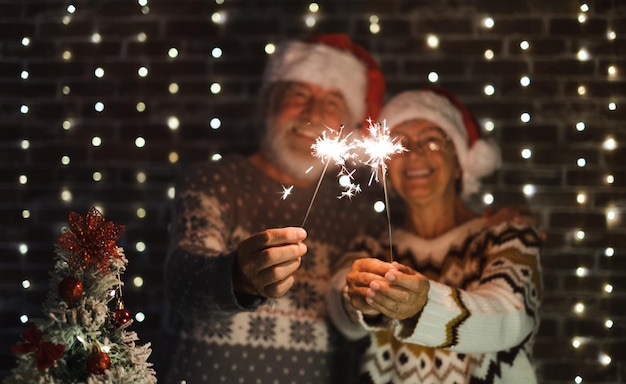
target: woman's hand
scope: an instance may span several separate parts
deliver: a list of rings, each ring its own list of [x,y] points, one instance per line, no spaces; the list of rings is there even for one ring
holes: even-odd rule
[[[373,314],[380,313],[392,319],[403,320],[414,316],[421,311],[426,303],[430,284],[426,277],[409,267],[396,262],[388,263],[375,259],[356,260],[347,278],[348,282],[348,292],[350,296],[352,305],[366,314]]]

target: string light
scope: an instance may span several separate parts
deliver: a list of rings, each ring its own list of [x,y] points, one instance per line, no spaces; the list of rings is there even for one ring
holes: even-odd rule
[[[431,48],[437,48],[439,45],[439,39],[436,35],[430,34],[427,36],[426,43],[427,41],[427,46]]]
[[[429,72],[428,76],[427,77],[429,82],[434,83],[435,83],[439,80],[439,76],[437,72]]]
[[[523,193],[524,195],[529,197],[534,195],[536,191],[535,185],[527,184],[523,186]]]
[[[221,121],[219,118],[215,117],[210,120],[209,125],[212,129],[216,130],[220,128],[221,126]]]
[[[488,205],[492,205],[494,203],[495,199],[493,194],[489,193],[485,193],[482,199],[484,204]]]
[[[520,46],[521,49],[525,51],[529,49],[530,49],[530,43],[528,41],[524,40],[525,41],[521,41],[519,46]]]
[[[486,51],[485,49],[483,56],[484,56],[486,60],[492,60],[495,56],[494,50],[488,49]]]
[[[369,22],[370,22],[369,29],[372,34],[378,34],[381,30],[380,23],[379,25],[379,20],[378,16],[374,15],[372,15],[371,17],[370,15]]]
[[[176,130],[180,127],[180,123],[179,119],[175,116],[170,116],[167,120],[167,126],[172,130]]]

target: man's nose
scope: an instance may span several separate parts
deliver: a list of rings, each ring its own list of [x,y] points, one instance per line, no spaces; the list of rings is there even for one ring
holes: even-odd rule
[[[303,113],[303,118],[310,123],[318,123],[323,121],[323,101],[315,98],[313,98],[306,104]]]

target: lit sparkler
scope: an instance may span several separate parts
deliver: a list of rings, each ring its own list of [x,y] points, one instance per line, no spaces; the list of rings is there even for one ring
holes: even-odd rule
[[[388,224],[390,262],[393,262],[393,257],[391,237],[392,234],[386,176],[387,166],[385,162],[390,159],[392,155],[406,151],[408,150],[403,147],[399,141],[391,138],[389,129],[386,125],[386,120],[381,123],[374,123],[368,118],[369,128],[369,136],[356,144],[363,149],[365,153],[369,157],[364,163],[372,169],[372,173],[368,185],[371,185],[372,179],[379,183],[379,173],[381,174],[385,201],[385,207]]]
[[[343,124],[337,132],[329,127],[328,130],[334,134],[335,138],[329,138],[324,130],[321,137],[318,137],[312,147],[312,155],[320,159],[324,164],[324,168],[321,174],[301,226],[303,227],[307,219],[325,173],[331,160],[335,161],[336,165],[341,166],[342,172],[350,173],[345,168],[345,162],[356,155],[350,152],[355,148],[354,142],[348,142],[351,133],[342,138]]]

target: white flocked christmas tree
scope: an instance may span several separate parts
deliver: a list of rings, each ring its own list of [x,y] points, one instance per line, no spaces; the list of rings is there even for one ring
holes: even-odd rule
[[[3,384],[24,383],[57,383],[61,384],[86,383],[156,383],[156,374],[147,360],[151,352],[150,343],[137,346],[138,337],[136,332],[128,330],[133,318],[123,304],[121,275],[125,272],[127,261],[122,248],[115,244],[126,227],[107,222],[97,208],[92,208],[85,217],[73,212],[69,214],[69,228],[65,228],[55,247],[55,265],[50,274],[50,290],[43,305],[43,318],[32,319],[21,340],[11,348],[17,359],[17,364]]]

